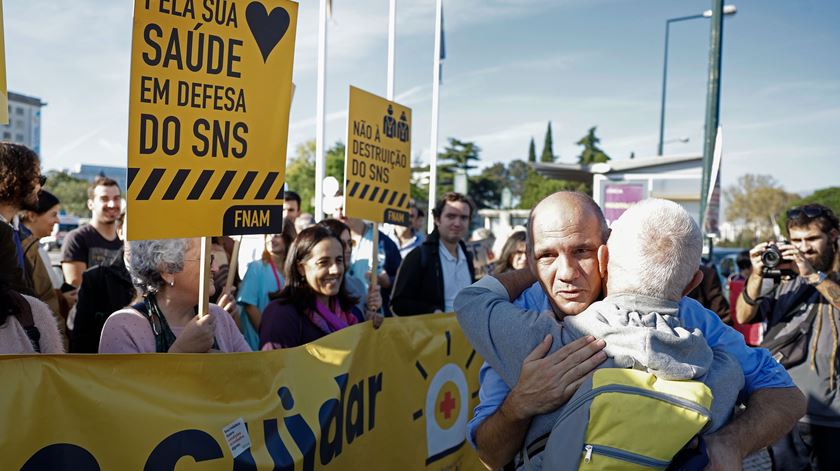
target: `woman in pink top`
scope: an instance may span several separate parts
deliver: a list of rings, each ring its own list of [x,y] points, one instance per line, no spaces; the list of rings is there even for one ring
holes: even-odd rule
[[[244,352],[251,351],[230,314],[216,304],[210,304],[209,314],[200,318],[197,314],[197,304],[199,293],[200,255],[200,238],[180,239],[133,241],[127,248],[126,263],[132,278],[143,294],[143,301],[114,313],[105,322],[101,335],[99,353],[142,353],[159,352],[182,353],[202,353],[211,351],[234,352]],[[224,305],[233,306],[232,298],[226,294],[219,301]],[[211,271],[215,271],[216,267],[211,260]],[[213,295],[214,288],[211,283],[210,290]]]

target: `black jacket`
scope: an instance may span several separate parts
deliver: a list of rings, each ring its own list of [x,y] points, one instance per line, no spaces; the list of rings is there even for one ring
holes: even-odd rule
[[[73,330],[70,339],[69,353],[98,353],[99,344],[102,328],[107,318],[113,313],[131,304],[136,292],[121,257],[116,264],[110,266],[98,265],[88,269],[84,273],[79,291]]]
[[[397,316],[404,316],[433,313],[437,309],[444,310],[444,290],[442,269],[439,256],[439,235],[436,228],[421,245],[410,252],[404,259],[397,274],[391,297],[391,309]],[[475,282],[475,275],[472,256],[463,241],[458,242],[466,257],[471,281]]]

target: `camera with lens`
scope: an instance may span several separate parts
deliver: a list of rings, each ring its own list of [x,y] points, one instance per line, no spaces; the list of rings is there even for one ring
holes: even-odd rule
[[[762,276],[766,278],[771,278],[778,279],[782,277],[792,277],[797,274],[791,269],[780,269],[779,266],[787,262],[791,262],[791,260],[783,258],[781,251],[776,243],[769,243],[761,255],[761,259],[764,266]],[[790,242],[783,240],[778,243],[781,244],[787,244]]]

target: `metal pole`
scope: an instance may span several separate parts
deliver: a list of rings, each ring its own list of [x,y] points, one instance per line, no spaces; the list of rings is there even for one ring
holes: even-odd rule
[[[390,0],[389,5],[389,26],[388,49],[387,91],[387,100],[394,101],[394,84],[395,62],[395,39],[396,9],[396,0]]]
[[[662,157],[663,153],[664,125],[665,115],[666,84],[667,80],[668,55],[669,35],[670,20],[666,22],[665,45],[664,50],[663,73],[662,85],[661,102],[660,122],[658,148],[657,155]]]
[[[704,140],[703,167],[700,207],[700,227],[705,229],[707,202],[711,174],[714,149],[719,119],[720,93],[720,81],[723,23],[723,0],[712,0],[711,32],[710,37],[709,64],[709,71],[707,92]]]
[[[660,124],[657,153],[658,157],[663,155],[664,139],[665,104],[666,92],[667,75],[669,42],[669,29],[671,23],[696,19],[705,17],[707,15],[701,14],[695,14],[697,15],[692,15],[674,18],[666,20],[666,29],[664,55],[663,68],[663,75],[661,101]]]
[[[325,176],[325,151],[324,147],[325,135],[325,97],[326,63],[327,23],[327,0],[320,0],[319,15],[319,24],[317,86],[316,125],[315,177],[315,201],[314,216],[316,221],[320,221],[323,217],[323,180]]]
[[[393,102],[394,96],[394,79],[395,57],[395,33],[396,11],[396,0],[389,0],[389,25],[388,48],[387,77],[387,99]],[[371,272],[370,283],[374,290],[378,284],[378,280],[377,275],[379,271],[378,263],[379,259],[379,230],[376,222],[371,222],[372,228],[372,252],[370,262]]]
[[[429,204],[427,217],[428,229],[429,234],[434,230],[434,218],[432,214],[432,210],[436,201],[437,167],[438,126],[439,116],[439,93],[440,71],[440,60],[442,17],[442,0],[436,0],[435,34],[433,76],[432,105],[432,111],[430,153],[431,153],[430,164]]]

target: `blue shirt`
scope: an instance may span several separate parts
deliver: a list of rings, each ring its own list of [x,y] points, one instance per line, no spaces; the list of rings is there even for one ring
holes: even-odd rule
[[[249,262],[245,276],[239,287],[237,301],[243,308],[240,313],[240,319],[244,337],[253,350],[259,350],[259,334],[254,327],[244,307],[247,304],[256,306],[261,314],[269,302],[269,294],[282,289],[284,282],[282,274],[279,270],[276,279],[271,264],[260,260]]]
[[[679,306],[680,318],[686,329],[699,328],[710,346],[722,349],[735,356],[744,371],[745,386],[740,398],[744,400],[755,391],[760,389],[794,387],[793,381],[782,366],[775,361],[766,349],[749,347],[745,343],[742,334],[725,325],[718,316],[704,308],[695,300],[683,296]],[[474,410],[474,415],[467,425],[467,440],[476,449],[475,432],[479,424],[493,414],[502,404],[510,392],[510,388],[503,380],[488,364],[484,362],[479,373],[480,385],[479,396],[480,402]],[[550,308],[550,303],[540,284],[535,283],[518,297],[512,304],[523,309],[542,312]]]

